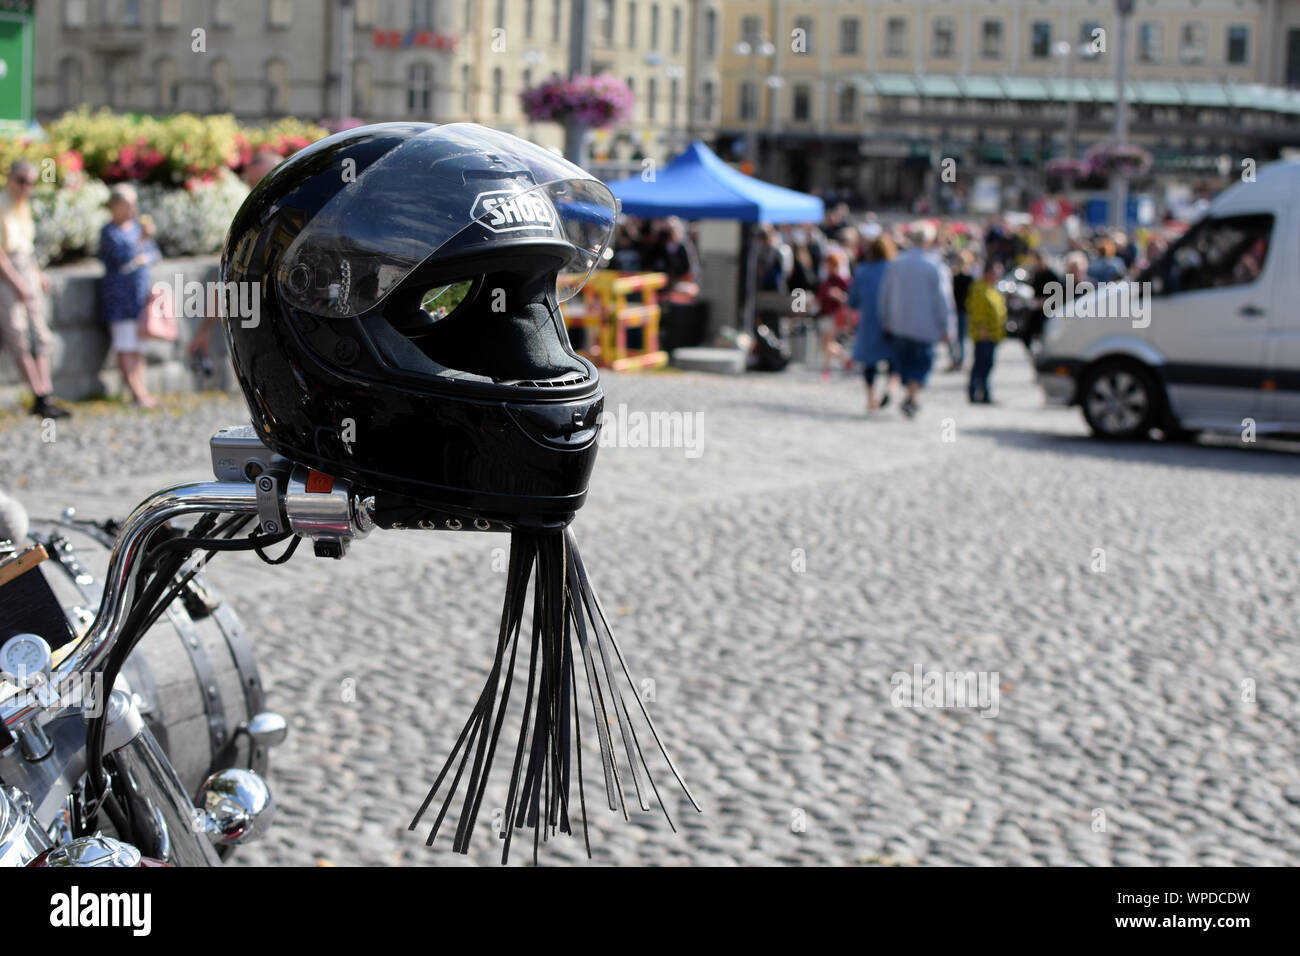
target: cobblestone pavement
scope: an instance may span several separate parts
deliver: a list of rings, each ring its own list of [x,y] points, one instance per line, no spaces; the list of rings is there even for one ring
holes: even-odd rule
[[[958,377],[938,374],[916,421],[890,410],[868,420],[855,378],[823,383],[807,372],[734,379],[672,374],[607,377],[607,408],[701,413],[700,455],[681,448],[603,448],[589,502],[574,526],[635,675],[654,681],[653,716],[706,812],[696,815],[666,786],[678,834],[651,813],[624,822],[589,799],[596,863],[1300,864],[1300,682],[1297,453],[1258,446],[1152,444],[1108,446],[1089,440],[1077,412],[1043,408],[1018,344],[1000,349],[995,408],[967,406]],[[223,556],[212,573],[254,634],[272,705],[291,718],[292,734],[272,759],[278,818],[268,838],[237,853],[236,863],[439,865],[494,862],[500,847],[483,820],[467,859],[405,827],[465,719],[489,666],[504,577],[493,569],[500,536],[408,533],[373,534],[337,564],[302,555],[274,570],[245,555]],[[37,422],[9,417],[0,427],[0,479],[41,515],[75,502],[84,515],[120,514],[158,485],[207,476],[207,434],[242,417],[237,401],[212,398],[161,414],[103,410],[60,424],[55,443],[42,443]],[[918,692],[915,707],[900,706],[901,676],[934,671],[987,674],[985,706],[939,706]],[[561,837],[542,848],[543,863],[584,861],[581,840]],[[484,807],[503,803],[506,767],[499,767]]]

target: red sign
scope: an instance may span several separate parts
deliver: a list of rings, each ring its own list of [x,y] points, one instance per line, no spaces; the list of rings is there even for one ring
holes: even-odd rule
[[[412,48],[419,48],[452,51],[456,50],[459,42],[458,37],[426,30],[415,31],[385,30],[374,30],[372,34],[372,43],[374,47],[395,49]]]

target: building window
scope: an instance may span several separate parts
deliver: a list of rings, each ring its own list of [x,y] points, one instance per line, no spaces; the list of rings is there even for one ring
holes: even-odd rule
[[[605,42],[612,45],[614,38],[615,17],[614,12],[614,0],[599,0],[596,11],[596,18],[599,24],[600,35]]]
[[[105,68],[107,105],[112,108],[118,108],[126,105],[129,95],[130,73],[130,65],[128,59],[123,56],[112,56],[106,61]]]
[[[410,0],[410,30],[433,30],[433,5],[432,0]]]
[[[939,17],[932,24],[932,57],[944,59],[951,58],[954,54],[955,28],[953,18],[949,17]]]
[[[657,79],[654,77],[650,77],[647,82],[647,118],[652,121],[656,119],[657,96],[658,92],[657,87]]]
[[[801,16],[795,18],[793,22],[794,31],[798,31],[796,35],[802,37],[802,47],[796,52],[799,56],[814,53],[814,21],[812,17]]]
[[[352,66],[352,110],[354,115],[363,116],[371,112],[373,104],[373,75],[370,61],[365,59],[354,59]]]
[[[671,52],[678,55],[681,51],[682,25],[682,11],[680,7],[674,6],[672,10],[671,35]]]
[[[1052,24],[1047,21],[1036,21],[1031,24],[1031,35],[1030,50],[1032,58],[1041,59],[1048,59],[1052,54]]]
[[[123,0],[122,7],[122,26],[129,28],[139,28],[141,25],[141,0]]]
[[[892,57],[901,57],[906,55],[907,39],[907,20],[902,17],[889,17],[886,22],[885,56]]]
[[[658,50],[660,42],[660,6],[657,2],[650,5],[650,23],[649,46],[650,50]]]
[[[1097,46],[1102,36],[1100,23],[1096,21],[1085,21],[1080,24],[1080,42],[1090,56],[1098,55],[1100,51]]]
[[[738,110],[741,120],[757,120],[757,88],[753,82],[745,81],[738,88]]]
[[[795,122],[808,122],[811,117],[811,95],[810,88],[804,84],[794,86],[792,101],[792,117]]]
[[[505,0],[496,0],[495,11],[495,28],[504,29],[506,25],[506,19]]]
[[[742,42],[747,43],[755,51],[762,41],[762,35],[763,31],[761,18],[757,16],[744,16],[741,22],[741,30]]]
[[[160,0],[158,8],[158,26],[164,28],[173,28],[179,25],[180,17],[179,0]]]
[[[461,65],[461,96],[462,112],[467,116],[473,116],[472,103],[472,68],[470,64],[466,63]]]
[[[269,0],[268,7],[268,26],[275,28],[289,28],[292,18],[292,0]]]
[[[413,63],[408,68],[407,112],[411,115],[424,116],[429,114],[432,100],[433,68],[429,63]]]
[[[705,12],[704,33],[704,44],[706,56],[715,57],[717,50],[718,16],[715,9],[710,8]]]
[[[562,31],[562,22],[563,0],[552,0],[551,35],[552,42],[560,42]]]
[[[633,0],[629,0],[628,6],[627,41],[628,48],[634,48],[637,43],[637,3]]]
[[[474,8],[474,0],[465,0],[463,14],[464,19],[463,28],[465,32],[471,32],[473,28]]]
[[[714,84],[710,79],[703,82],[701,90],[701,119],[706,123],[712,123],[715,106],[716,92]]]
[[[284,112],[287,105],[288,72],[287,65],[279,59],[267,62],[266,68],[267,98],[266,102],[267,112],[273,114]],[[230,95],[227,91],[227,102]]]
[[[1242,25],[1230,25],[1227,30],[1227,42],[1226,61],[1232,65],[1245,65],[1248,61],[1249,49],[1249,27]]]
[[[63,0],[63,24],[66,29],[79,29],[86,27],[87,15],[87,0]]]
[[[851,124],[857,121],[858,108],[857,103],[857,89],[851,85],[845,85],[840,89],[837,103],[838,121],[843,124]]]
[[[65,109],[74,109],[82,104],[84,100],[84,68],[81,60],[74,57],[68,57],[61,61],[59,74],[60,96],[61,103]]]
[[[982,22],[981,37],[981,54],[984,59],[999,59],[1002,55],[1002,21],[987,19]]]
[[[231,109],[232,97],[232,72],[229,62],[223,58],[219,58],[212,63],[210,73],[210,95],[211,108],[213,112],[223,112]],[[270,64],[266,69],[269,78],[270,72]]]
[[[504,70],[499,67],[493,69],[492,80],[492,111],[495,116],[500,117],[503,111],[504,105]]]
[[[675,128],[678,124],[679,116],[680,81],[677,77],[670,78],[670,125]]]
[[[1138,61],[1144,63],[1155,64],[1160,62],[1162,53],[1162,25],[1157,22],[1147,21],[1140,24],[1138,32]]]
[[[524,11],[524,30],[526,38],[531,39],[534,37],[535,29],[535,12],[536,0],[525,0]]]
[[[211,8],[211,13],[213,26],[217,28],[226,28],[230,27],[233,21],[232,8],[232,0],[213,0]]]
[[[841,55],[857,55],[859,51],[859,33],[860,23],[857,18],[846,17],[841,19],[839,25],[840,38],[839,51]]]
[[[1180,34],[1180,61],[1185,64],[1198,64],[1203,62],[1205,58],[1205,28],[1203,24],[1197,23],[1183,23]]]
[[[170,57],[161,57],[156,63],[155,75],[157,84],[156,95],[157,106],[160,111],[169,112],[175,110],[177,97],[176,64]]]
[[[354,26],[361,28],[368,28],[372,26],[374,22],[375,10],[375,0],[356,0],[354,12]]]

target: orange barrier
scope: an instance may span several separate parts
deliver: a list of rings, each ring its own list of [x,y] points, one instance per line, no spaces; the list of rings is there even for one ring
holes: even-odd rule
[[[584,327],[586,339],[585,351],[594,364],[620,371],[663,367],[669,362],[667,353],[659,349],[659,326],[661,310],[657,293],[667,285],[667,276],[662,273],[641,273],[625,274],[612,270],[598,270],[591,275],[582,292],[580,308],[565,307],[566,327]],[[628,329],[641,328],[641,349],[629,350],[627,343]],[[629,303],[629,297],[636,294],[641,296],[640,303]]]

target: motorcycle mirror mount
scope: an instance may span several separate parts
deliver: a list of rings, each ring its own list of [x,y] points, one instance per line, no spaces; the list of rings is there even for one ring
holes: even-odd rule
[[[249,719],[247,726],[247,733],[256,746],[268,747],[274,747],[283,742],[287,735],[288,727],[286,719],[280,714],[272,711],[265,711],[255,715]]]
[[[268,786],[261,776],[250,770],[238,768],[228,768],[216,772],[207,778],[200,788],[198,798],[202,828],[213,843],[224,846],[235,846],[250,842],[261,837],[269,827],[274,815],[274,803]]]

